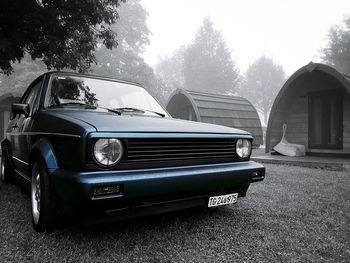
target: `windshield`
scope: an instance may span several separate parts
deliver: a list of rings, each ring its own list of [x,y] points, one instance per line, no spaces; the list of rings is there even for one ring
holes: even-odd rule
[[[74,106],[84,105],[85,104],[108,109],[133,108],[145,110],[152,114],[152,111],[164,114],[164,115],[168,116],[164,110],[152,96],[143,88],[135,85],[113,81],[93,78],[89,77],[69,76],[52,76],[45,100],[45,107]]]

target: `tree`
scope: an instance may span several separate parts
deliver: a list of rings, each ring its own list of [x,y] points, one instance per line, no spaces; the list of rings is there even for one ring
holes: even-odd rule
[[[249,66],[245,74],[241,87],[238,94],[248,99],[256,107],[259,112],[263,114],[264,118],[264,124],[266,125],[268,121],[268,115],[271,109],[274,100],[278,92],[285,82],[286,78],[283,68],[279,65],[274,63],[273,60],[265,56],[260,56],[253,64]]]
[[[170,95],[173,91],[179,88],[185,88],[184,73],[183,68],[184,70],[184,53],[186,49],[185,45],[181,47],[173,52],[172,56],[167,56],[159,59],[158,63],[155,67],[155,73],[156,77],[159,81],[161,83],[161,87],[162,101],[164,101],[164,105],[167,102]]]
[[[330,30],[328,36],[328,43],[326,47],[322,49],[323,53],[322,58],[324,62],[332,66],[333,66],[341,72],[345,73],[350,75],[350,16],[344,20],[344,24],[341,26],[333,26]]]
[[[179,49],[175,50],[173,54],[169,58],[169,56],[161,58],[155,68],[155,72],[157,76],[161,78],[166,84],[168,86],[173,90],[177,88],[184,88],[185,84],[184,73],[184,55],[186,51],[186,47],[182,45]]]
[[[33,60],[38,58],[43,60],[48,69],[54,68],[57,69],[69,68],[75,70],[86,71],[95,60],[93,52],[97,45],[97,40],[100,39],[107,48],[117,47],[117,43],[115,33],[110,29],[110,25],[116,22],[118,15],[117,9],[121,0],[72,0],[68,1],[64,0],[5,0],[1,2],[0,15],[0,70],[2,73],[9,74],[14,71],[11,63],[16,61],[20,62],[26,52],[30,55]]]
[[[203,20],[203,24],[199,29],[192,44],[186,49],[184,56],[184,78],[186,88],[192,90],[218,93],[225,94],[234,92],[235,88],[239,82],[239,72],[235,65],[235,64],[231,57],[231,51],[229,50],[221,32],[214,29],[213,24],[208,16]]]
[[[140,3],[140,0],[128,0],[128,1],[120,5],[119,14],[119,20],[111,26],[112,32],[118,32],[117,39],[119,46],[110,50],[100,44],[96,50],[95,55],[98,64],[92,66],[92,70],[96,74],[138,82],[148,89],[157,99],[164,103],[164,95],[162,91],[164,85],[162,81],[155,76],[153,69],[146,63],[142,57],[145,48],[150,42],[149,37],[151,33],[147,26],[147,20],[148,14],[144,8]]]
[[[145,9],[139,4],[140,0],[130,0],[120,6],[119,13],[119,18],[118,22],[112,25],[111,28],[113,32],[119,32],[117,38],[119,44],[117,48],[108,49],[102,45],[99,45],[95,52],[95,56],[97,61],[96,65],[92,66],[94,73],[100,74],[112,77],[127,79],[136,81],[136,79],[143,79],[142,76],[150,73],[154,70],[145,63],[141,55],[145,51],[145,46],[150,43],[149,39],[150,31],[147,26],[146,20],[148,15]]]
[[[14,71],[11,75],[8,76],[0,73],[0,96],[6,93],[10,92],[14,94],[18,95],[22,94],[32,81],[40,75],[46,71],[46,66],[42,61],[38,60],[32,60],[29,54],[25,54],[23,58],[20,63],[17,62],[12,64]]]

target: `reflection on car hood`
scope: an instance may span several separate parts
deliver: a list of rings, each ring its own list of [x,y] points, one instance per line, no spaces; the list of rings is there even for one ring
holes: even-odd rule
[[[134,114],[126,114],[118,115],[113,113],[94,110],[86,110],[62,109],[57,109],[46,112],[53,115],[61,115],[61,117],[68,116],[87,123],[95,127],[98,132],[154,132],[177,133],[207,133],[230,134],[241,134],[248,135],[249,133],[238,129],[217,125],[191,121],[154,116]]]

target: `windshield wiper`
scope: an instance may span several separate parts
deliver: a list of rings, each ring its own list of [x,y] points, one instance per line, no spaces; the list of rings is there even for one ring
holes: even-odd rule
[[[88,107],[92,109],[96,109],[97,107],[93,105],[81,102],[67,102],[65,103],[61,103],[53,105],[50,105],[49,108],[51,108],[63,106],[75,105],[84,106]]]
[[[143,113],[148,112],[150,112],[158,115],[162,117],[165,117],[165,114],[149,110],[136,108],[130,107],[113,108],[113,109],[102,107],[97,106],[81,102],[75,101],[77,102],[67,102],[49,106],[49,108],[69,106],[72,105],[84,106],[89,109],[95,109],[99,108],[104,109],[110,112],[120,115],[124,112],[130,111],[133,112],[135,111]]]
[[[54,105],[49,106],[49,108],[51,108],[63,106],[75,105],[84,106],[89,109],[95,109],[99,108],[104,109],[110,112],[115,113],[119,115],[123,114],[121,113],[123,112],[117,109],[111,109],[103,107],[95,106],[96,105],[87,104],[83,102],[65,102],[67,103],[62,103]]]
[[[116,108],[112,110],[122,111],[120,112],[127,111],[135,111],[144,113],[146,112],[150,112],[158,115],[162,117],[165,117],[165,114],[162,113],[149,110],[136,108],[130,107],[124,107],[120,108]]]
[[[104,109],[110,112],[115,113],[119,115],[123,114],[121,113],[123,112],[117,109],[113,109],[102,107],[98,107]]]

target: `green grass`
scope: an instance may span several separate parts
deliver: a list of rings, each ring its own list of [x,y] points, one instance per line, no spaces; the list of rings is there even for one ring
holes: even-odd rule
[[[131,262],[223,262],[350,262],[350,177],[349,173],[286,166],[266,165],[267,175],[265,181],[252,185],[246,198],[240,199],[236,205],[214,209],[197,209],[113,223],[88,227],[71,227],[61,228],[52,233],[40,234],[33,231],[30,220],[30,198],[15,185],[2,185],[0,189],[0,262],[55,262]]]

